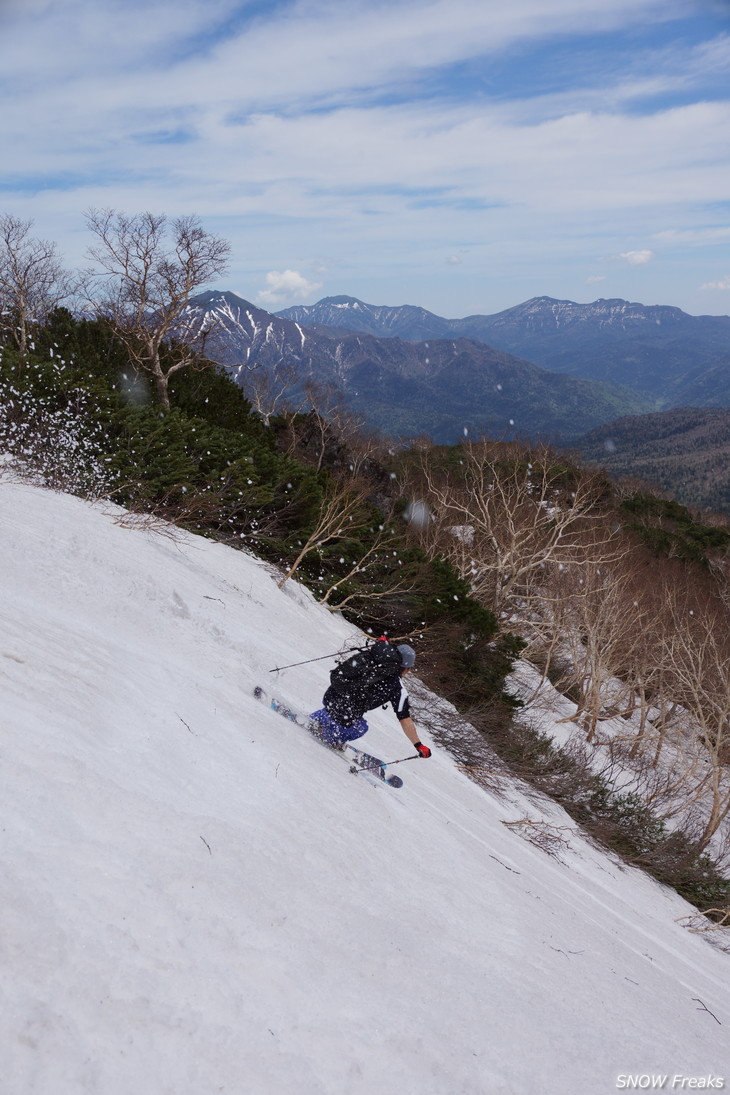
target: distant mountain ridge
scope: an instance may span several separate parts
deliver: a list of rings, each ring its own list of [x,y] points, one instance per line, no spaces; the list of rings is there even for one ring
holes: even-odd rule
[[[295,306],[276,313],[279,316],[308,326],[344,328],[379,337],[398,337],[408,341],[422,341],[431,338],[472,337],[469,333],[454,326],[462,322],[444,319],[420,307],[408,305],[395,307],[369,305],[355,298],[346,296],[335,296],[321,299],[317,304],[309,306]]]
[[[448,444],[468,434],[517,435],[567,441],[594,426],[622,415],[649,409],[646,401],[627,390],[589,380],[552,373],[501,350],[465,337],[433,338],[416,342],[393,335],[386,337],[321,324],[311,326],[284,315],[272,315],[229,292],[207,292],[191,300],[186,322],[197,315],[201,326],[216,326],[207,352],[244,381],[248,370],[292,366],[300,377],[336,383],[367,422],[399,437],[428,433],[434,440]],[[327,314],[336,318],[340,311],[332,310]]]
[[[327,297],[312,306],[299,306],[277,313],[303,325],[334,326],[386,337],[417,341],[435,338],[469,338],[533,362],[550,371],[631,387],[659,408],[683,404],[730,406],[730,316],[692,316],[675,307],[655,305],[649,306],[620,299],[599,299],[587,305],[541,296],[492,315],[474,315],[450,320],[413,306],[390,307],[369,305],[350,296]]]

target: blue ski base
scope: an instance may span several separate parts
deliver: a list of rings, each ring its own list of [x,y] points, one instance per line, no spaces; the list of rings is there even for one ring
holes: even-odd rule
[[[378,758],[348,743],[341,749],[332,748],[320,737],[316,722],[290,708],[281,701],[271,696],[260,686],[255,686],[254,696],[285,718],[306,730],[321,744],[350,763],[350,772],[356,774],[363,771],[374,776],[391,787],[398,788],[403,785],[403,781],[399,776],[386,774],[386,764]]]

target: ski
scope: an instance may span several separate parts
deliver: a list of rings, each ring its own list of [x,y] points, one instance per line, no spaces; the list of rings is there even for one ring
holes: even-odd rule
[[[398,775],[388,775],[386,771],[387,765],[381,760],[347,742],[342,750],[334,749],[322,740],[317,730],[317,724],[308,717],[300,714],[278,699],[269,695],[261,686],[255,686],[254,696],[268,705],[270,709],[309,732],[317,741],[331,752],[340,756],[349,764],[351,773],[356,774],[364,770],[395,789],[403,786],[403,781]]]

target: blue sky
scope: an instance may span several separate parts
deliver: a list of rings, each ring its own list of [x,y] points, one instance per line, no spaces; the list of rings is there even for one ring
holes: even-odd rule
[[[348,0],[253,0],[0,0],[0,211],[33,218],[37,235],[56,240],[70,266],[82,263],[88,242],[82,212],[90,206],[196,215],[234,247],[231,272],[222,285],[272,310],[342,292],[376,304],[418,304],[446,316],[494,312],[540,294],[586,302],[600,296],[672,304],[694,313],[730,313],[730,3],[726,0]]]

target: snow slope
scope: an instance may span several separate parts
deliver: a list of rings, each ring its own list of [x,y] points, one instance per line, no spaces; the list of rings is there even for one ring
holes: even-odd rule
[[[674,921],[692,910],[678,896],[590,847],[574,830],[560,859],[549,857],[500,822],[531,816],[571,826],[560,810],[525,798],[517,787],[499,799],[467,779],[441,748],[430,761],[401,765],[405,786],[398,791],[349,774],[342,761],[250,696],[257,681],[306,710],[318,705],[331,661],[272,674],[271,667],[338,650],[356,631],[291,582],[280,592],[268,568],[254,557],[184,534],[170,537],[121,525],[122,511],[8,481],[0,482],[2,855],[0,906],[0,1088],[4,1095],[336,1095],[590,1095],[614,1091],[628,1074],[667,1075],[666,1090],[679,1090],[675,1077],[730,1080],[730,957]],[[383,757],[405,756],[409,749],[391,712],[375,713],[366,746]]]

